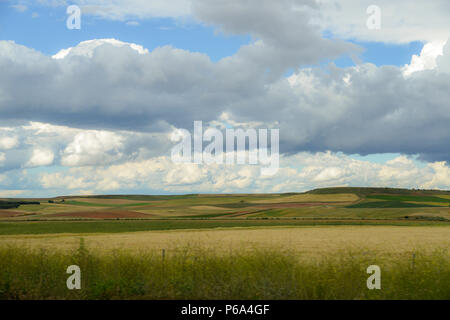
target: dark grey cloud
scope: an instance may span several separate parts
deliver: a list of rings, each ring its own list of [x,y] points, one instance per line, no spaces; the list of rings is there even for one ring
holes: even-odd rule
[[[360,52],[361,48],[341,40],[323,38],[319,27],[312,24],[310,20],[311,13],[319,8],[314,0],[251,0],[247,1],[235,0],[194,0],[192,6],[193,15],[202,22],[215,26],[218,30],[227,34],[250,34],[254,40],[259,40],[258,44],[253,44],[243,47],[238,54],[246,63],[256,63],[265,70],[269,69],[276,74],[282,73],[288,68],[295,68],[301,65],[316,63],[322,59],[335,58],[344,54]]]
[[[331,68],[329,74],[315,70],[307,74],[315,79],[314,84],[316,90],[305,91],[301,90],[302,82],[298,83],[297,102],[288,106],[278,113],[284,117],[280,125],[286,124],[288,135],[284,150],[294,153],[300,150],[311,151],[321,151],[325,150],[342,151],[349,154],[356,153],[362,154],[385,153],[419,154],[426,160],[450,160],[450,73],[441,73],[437,70],[420,72],[409,78],[404,78],[401,69],[394,67],[377,67],[367,64],[355,69]],[[350,74],[350,84],[343,80]]]
[[[445,150],[449,150],[449,122],[450,74],[439,69],[446,57],[441,58],[437,70],[419,72],[405,79],[399,67],[378,67],[368,64],[353,68],[308,69],[299,71],[297,84],[290,86],[285,77],[275,81],[265,78],[256,67],[236,71],[233,57],[214,64],[204,55],[166,47],[157,49],[149,54],[141,55],[127,47],[118,48],[110,45],[103,45],[94,50],[92,57],[70,56],[60,60],[55,60],[36,52],[9,42],[1,42],[2,52],[14,52],[13,56],[4,54],[0,57],[0,64],[3,71],[0,80],[2,96],[0,108],[3,119],[40,121],[86,128],[108,128],[156,132],[167,131],[171,125],[190,129],[194,120],[212,121],[218,119],[222,112],[228,112],[239,122],[279,123],[282,142],[281,150],[285,152],[330,150],[366,154],[384,152],[396,152],[419,154],[428,159],[445,160],[450,158]]]
[[[183,126],[201,117],[206,121],[216,119],[221,112],[245,101],[249,101],[267,95],[266,86],[275,82],[288,70],[307,64],[312,64],[344,54],[358,52],[358,48],[353,44],[323,38],[317,28],[309,24],[309,18],[305,10],[316,7],[313,1],[262,1],[194,1],[193,6],[194,16],[207,23],[213,24],[225,32],[252,34],[255,41],[242,47],[238,53],[213,64],[207,55],[189,52],[168,47],[159,48],[148,54],[141,54],[127,46],[118,47],[99,41],[97,45],[79,48],[78,52],[71,51],[64,59],[56,60],[30,49],[8,42],[0,42],[0,110],[2,121],[19,123],[25,119],[85,128],[116,128],[138,130],[167,130],[170,125]],[[89,55],[82,51],[90,50]]]

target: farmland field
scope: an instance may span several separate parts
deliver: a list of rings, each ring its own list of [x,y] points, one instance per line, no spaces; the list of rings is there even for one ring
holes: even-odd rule
[[[397,194],[392,194],[392,190],[380,189],[362,189],[335,188],[333,192],[319,189],[307,193],[271,194],[266,195],[256,194],[213,195],[155,196],[136,195],[124,196],[61,197],[50,199],[32,199],[40,201],[40,204],[25,204],[18,207],[0,211],[0,220],[16,221],[31,220],[80,220],[127,219],[253,219],[272,218],[295,218],[314,219],[318,218],[331,220],[342,219],[366,219],[373,220],[380,219],[395,220],[404,219],[449,221],[450,217],[450,198],[448,192],[412,191],[408,195],[403,191]],[[14,199],[4,199],[10,201]]]
[[[54,298],[111,299],[115,298],[162,299],[383,299],[450,299],[449,273],[450,219],[450,198],[448,192],[386,189],[337,188],[313,190],[309,193],[157,196],[115,196],[63,197],[48,199],[21,199],[19,207],[0,210],[0,260],[3,264],[0,276],[0,297],[8,299],[41,299]],[[68,263],[79,265],[90,278],[83,281],[86,290],[76,293],[64,290],[64,271],[58,270]],[[383,267],[385,291],[375,292],[365,289],[366,269],[371,263]],[[243,291],[240,283],[245,276],[249,287]],[[152,280],[153,272],[164,272],[164,276]],[[228,270],[226,266],[238,271],[241,275]],[[47,280],[39,282],[44,273]],[[4,199],[10,203],[20,200]]]
[[[450,247],[450,228],[443,226],[330,226],[321,225],[319,226],[278,226],[264,227],[260,226],[248,227],[220,228],[199,230],[194,229],[182,230],[161,230],[134,232],[106,233],[81,233],[59,234],[21,235],[0,236],[0,246],[19,245],[25,247],[37,249],[64,250],[72,250],[78,247],[80,239],[84,239],[87,247],[94,250],[107,251],[118,249],[137,252],[151,250],[159,251],[164,249],[169,252],[183,249],[184,247],[212,249],[216,252],[228,253],[228,251],[261,249],[267,247],[280,249],[287,248],[301,255],[314,256],[328,255],[343,249],[364,250],[381,255],[399,254],[419,250],[426,251],[441,247]]]

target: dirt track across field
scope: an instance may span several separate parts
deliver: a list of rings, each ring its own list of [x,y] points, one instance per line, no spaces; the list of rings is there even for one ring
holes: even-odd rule
[[[126,218],[147,218],[153,216],[151,215],[138,212],[122,210],[98,210],[94,211],[90,211],[70,212],[59,213],[50,215],[48,216],[55,217],[69,217],[86,218],[103,219]]]
[[[332,205],[336,203],[315,202],[306,203],[302,202],[304,203],[278,203],[263,205],[258,205],[258,208],[274,209],[279,208],[291,208],[308,207],[319,206],[328,205]]]

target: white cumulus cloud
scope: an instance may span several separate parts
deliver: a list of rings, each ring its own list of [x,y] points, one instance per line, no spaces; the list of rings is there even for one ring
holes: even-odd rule
[[[32,155],[29,161],[27,162],[25,166],[28,167],[32,167],[47,166],[52,164],[54,159],[54,155],[52,151],[48,149],[45,149],[37,148],[33,150]]]

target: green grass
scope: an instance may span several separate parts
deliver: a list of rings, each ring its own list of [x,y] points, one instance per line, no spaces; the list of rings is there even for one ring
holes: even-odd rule
[[[250,207],[254,207],[256,205],[252,204],[243,202],[241,203],[237,202],[239,203],[229,203],[211,204],[211,205],[216,207],[225,208],[231,208],[229,209],[237,208],[237,209]]]
[[[448,199],[432,196],[418,196],[396,195],[368,195],[367,198],[370,199],[376,199],[392,201],[404,201],[425,202],[437,202],[450,203],[450,199]]]
[[[363,196],[373,194],[378,194],[411,195],[415,196],[420,195],[433,195],[437,196],[442,195],[450,195],[450,191],[438,190],[420,190],[396,188],[362,187],[334,187],[332,188],[324,188],[316,189],[306,192],[312,194],[325,194],[348,193],[352,193]]]
[[[286,215],[289,211],[289,210],[271,209],[266,210],[266,211],[252,215],[255,217],[282,217]]]
[[[103,199],[123,199],[127,200],[148,201],[161,201],[163,200],[182,199],[196,198],[199,196],[196,194],[189,194],[187,195],[106,195],[90,196],[86,196],[86,198]]]
[[[116,208],[129,207],[142,206],[149,205],[149,203],[138,203],[116,204],[110,203],[112,204],[92,203],[80,201],[75,201],[69,200],[62,203],[60,204],[73,205],[78,206],[97,207],[112,207]]]
[[[209,214],[196,215],[182,216],[174,216],[169,218],[172,219],[181,219],[185,218],[194,219],[201,219],[210,218],[223,217],[228,215],[231,213],[213,213]]]
[[[167,252],[143,252],[136,254],[118,251],[107,254],[90,251],[81,241],[80,248],[71,252],[49,251],[35,251],[21,247],[0,248],[0,299],[194,299],[198,300],[213,299],[235,300],[240,299],[422,299],[450,299],[450,260],[446,248],[431,253],[415,252],[414,256],[410,254],[388,257],[379,257],[366,252],[341,251],[330,257],[323,256],[317,259],[305,258],[292,252],[274,249],[236,251],[220,255],[215,252],[193,248]],[[381,269],[381,290],[368,290],[366,284],[369,275],[365,271],[369,265],[378,265]],[[69,276],[66,272],[69,265],[78,265],[81,270],[81,290],[67,290],[66,281]]]
[[[261,218],[259,219],[234,219],[222,220],[218,219],[210,220],[206,219],[176,220],[119,220],[81,221],[48,221],[0,222],[0,235],[39,234],[78,233],[112,233],[144,231],[165,230],[202,229],[244,227],[290,226],[340,225],[384,225],[407,226],[449,226],[449,223],[445,221],[428,221],[388,220],[359,220],[345,219],[339,220],[319,219],[277,219]]]
[[[319,218],[324,219],[364,219],[369,220],[374,219],[401,220],[408,216],[409,217],[413,217],[424,216],[440,218],[450,220],[450,211],[448,208],[438,207],[426,207],[404,208],[350,208],[330,206],[320,206],[318,207],[286,208],[280,209],[265,210],[261,212],[250,213],[245,216],[250,217],[279,217],[284,219],[289,218],[315,219]]]
[[[413,203],[409,203],[400,201],[374,201],[372,202],[362,202],[347,206],[345,207],[348,208],[409,208],[430,207],[438,207],[438,206],[426,204]]]
[[[39,205],[21,205],[19,208],[19,210],[22,210],[28,212],[38,212],[46,209],[50,206],[48,205],[43,204]]]

